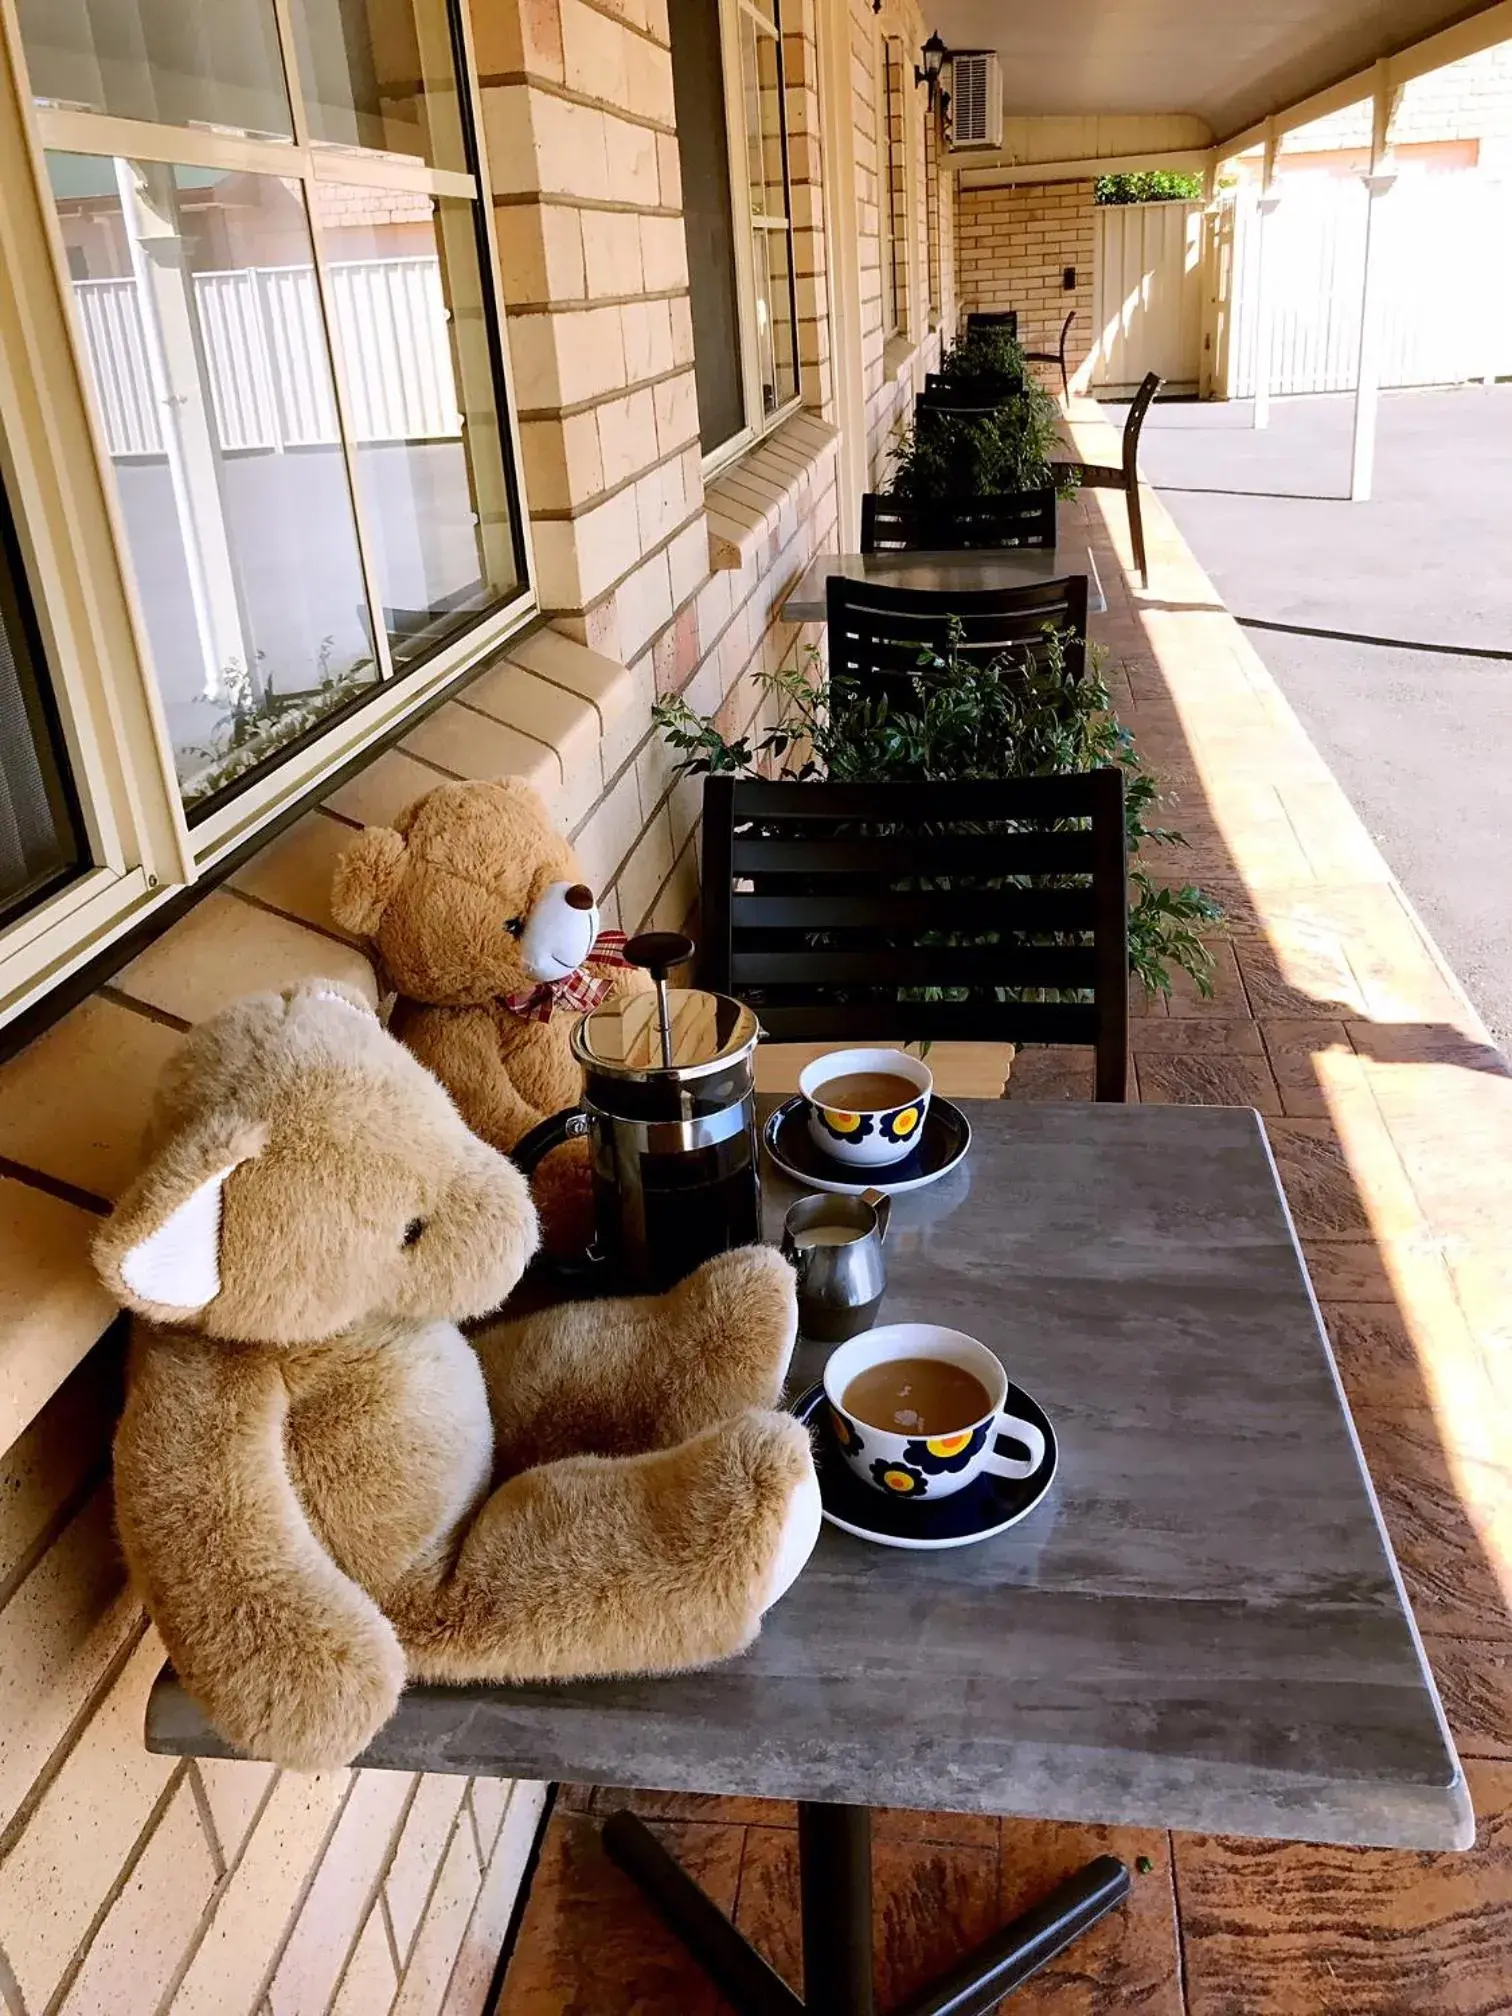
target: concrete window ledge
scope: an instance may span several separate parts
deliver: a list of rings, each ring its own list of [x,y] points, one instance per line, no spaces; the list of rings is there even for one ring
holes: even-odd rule
[[[708,485],[705,494],[711,570],[737,570],[767,550],[782,550],[828,484],[827,465],[838,453],[839,429],[809,412],[798,412],[790,417]]]
[[[896,384],[900,384],[912,376],[919,349],[908,337],[899,334],[888,338],[884,346],[883,357],[884,377]]]

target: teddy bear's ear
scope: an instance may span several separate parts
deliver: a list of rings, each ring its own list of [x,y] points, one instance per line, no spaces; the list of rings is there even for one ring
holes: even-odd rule
[[[124,1305],[159,1321],[174,1321],[203,1309],[220,1293],[220,1234],[224,1185],[236,1167],[260,1153],[267,1140],[266,1128],[256,1123],[226,1121],[190,1129],[170,1140],[127,1191],[94,1242],[93,1258],[104,1284]]]
[[[363,936],[372,936],[377,930],[387,907],[398,888],[405,870],[407,843],[401,834],[388,827],[370,826],[364,829],[338,859],[333,877],[331,904],[333,918],[341,928]]]

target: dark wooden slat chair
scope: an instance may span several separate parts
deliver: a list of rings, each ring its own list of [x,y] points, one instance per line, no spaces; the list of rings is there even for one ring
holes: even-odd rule
[[[1067,364],[1067,351],[1070,332],[1076,318],[1075,309],[1067,313],[1062,326],[1057,352],[1035,351],[1024,352],[1026,362],[1058,364],[1062,380],[1064,396],[1069,397],[1069,380]]]
[[[775,1042],[938,1041],[1080,1044],[1094,1048],[1096,1099],[1119,1102],[1127,1096],[1129,999],[1127,871],[1123,772],[1112,768],[1068,776],[960,783],[855,785],[772,783],[709,776],[704,786],[699,984],[749,1001]],[[925,988],[948,998],[911,998]]]
[[[973,311],[966,315],[966,335],[992,330],[1004,329],[1016,339],[1018,326],[1017,310],[1010,309],[1005,311]]]
[[[1139,439],[1149,409],[1163,380],[1154,372],[1147,373],[1132,400],[1123,430],[1121,467],[1094,465],[1075,460],[1055,460],[1050,466],[1058,487],[1073,477],[1085,488],[1112,488],[1124,491],[1128,510],[1133,557],[1144,588],[1148,588],[1149,580],[1137,467]]]
[[[1023,394],[1023,386],[1009,386],[1006,381],[1001,389],[984,388],[979,385],[944,387],[917,395],[914,410],[915,426],[921,432],[935,426],[997,419],[1007,405]]]
[[[850,676],[864,688],[912,697],[902,675],[914,673],[923,650],[945,655],[953,625],[959,625],[958,653],[983,667],[1007,653],[1046,651],[1046,629],[1071,634],[1065,648],[1067,670],[1078,679],[1085,672],[1088,584],[1085,574],[1073,574],[1046,582],[983,590],[926,590],[832,576],[827,583],[828,660],[831,679]]]
[[[991,379],[975,379],[964,383],[949,380],[938,372],[928,372],[920,398],[938,402],[943,408],[967,406],[972,408],[1001,404],[1024,393],[1025,383],[1022,374],[1006,375]]]
[[[894,552],[1029,548],[1054,549],[1056,542],[1056,496],[1049,484],[1039,490],[996,496],[917,502],[869,493],[862,497],[861,548],[863,554]]]

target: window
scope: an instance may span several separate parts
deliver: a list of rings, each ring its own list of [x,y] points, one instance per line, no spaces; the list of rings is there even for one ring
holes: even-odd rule
[[[467,164],[462,103],[449,25],[439,0],[380,6],[368,0],[291,0],[287,49],[272,0],[233,0],[199,17],[175,0],[116,0],[88,9],[22,0],[22,26],[78,325],[183,800],[192,822],[323,721],[434,652],[514,593],[522,580],[499,429],[476,181]]]
[[[894,38],[884,38],[882,45],[880,106],[881,136],[878,151],[882,186],[880,194],[885,333],[905,333],[908,319],[907,206],[905,179],[905,134],[903,98],[902,44]]]
[[[42,644],[9,505],[0,493],[0,925],[27,910],[79,869],[82,853],[70,771],[45,672]]]
[[[682,169],[700,431],[706,459],[728,459],[794,406],[798,396],[797,325],[781,26],[777,0],[671,0],[670,17],[676,114]]]
[[[186,881],[474,662],[525,612],[529,593],[505,408],[490,232],[460,23],[446,0],[17,0],[29,107],[0,86],[0,168],[11,216],[31,179],[27,124],[33,120],[46,180],[0,275],[15,315],[0,330],[0,386],[51,379],[41,403],[58,480],[46,497],[37,441],[9,443],[39,510],[16,509],[48,570],[79,537],[67,520],[81,512],[109,541],[77,570],[80,593],[110,607],[104,634],[46,653],[5,536],[0,693],[5,782],[15,820],[26,804],[30,854],[0,826],[0,1020],[17,1004],[8,906],[68,875],[114,878],[121,899]],[[66,584],[31,574],[43,631]]]

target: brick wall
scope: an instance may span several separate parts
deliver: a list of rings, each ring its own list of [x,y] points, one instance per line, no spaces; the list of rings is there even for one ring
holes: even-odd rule
[[[1393,143],[1412,145],[1463,139],[1504,140],[1512,136],[1512,40],[1412,80],[1404,87],[1392,119],[1391,136]],[[1293,129],[1282,140],[1282,155],[1369,149],[1373,111],[1368,97],[1327,117]]]
[[[538,583],[550,624],[521,638],[0,1072],[0,1620],[0,2007],[10,2016],[479,2016],[545,1793],[541,1786],[372,1772],[278,1773],[260,1765],[154,1759],[141,1746],[143,1706],[163,1650],[125,1585],[111,1526],[108,1441],[118,1399],[120,1336],[86,1261],[90,1236],[131,1173],[152,1084],[183,1030],[243,992],[325,973],[378,996],[370,963],[329,916],[333,859],[361,823],[385,820],[444,777],[529,776],[575,841],[613,924],[680,925],[696,895],[698,789],[675,779],[649,717],[655,695],[678,690],[737,730],[758,712],[754,674],[787,661],[806,639],[777,620],[781,602],[814,551],[837,544],[836,453],[823,178],[826,147],[854,148],[862,199],[857,233],[838,249],[862,274],[867,450],[875,467],[939,344],[926,329],[923,275],[946,323],[954,322],[952,178],[926,157],[925,97],[904,81],[915,276],[908,332],[887,345],[880,324],[876,51],[882,33],[915,50],[926,32],[915,0],[848,0],[855,105],[836,135],[819,131],[814,0],[791,0],[784,13],[803,410],[705,488],[701,471],[665,0],[490,0],[473,19]]]
[[[1074,307],[1077,315],[1068,352],[1068,368],[1074,373],[1091,349],[1095,228],[1092,181],[962,190],[959,200],[958,283],[963,312],[1017,308],[1019,336],[1026,348],[1055,352],[1065,314]],[[1075,291],[1063,289],[1063,268],[1076,267]],[[1059,371],[1041,370],[1046,384],[1059,391]]]
[[[364,820],[390,820],[407,801],[448,776],[529,775],[567,826],[604,799],[604,746],[626,739],[632,693],[624,671],[549,633],[523,641],[263,852],[0,1073],[0,1364],[0,1863],[0,2004],[9,2016],[202,2016],[480,2016],[544,1799],[544,1786],[387,1772],[280,1773],[264,1765],[152,1758],[142,1747],[143,1708],[164,1651],[127,1587],[112,1528],[108,1448],[120,1390],[121,1327],[90,1277],[86,1248],[103,1212],[131,1175],[153,1083],[184,1029],[241,993],[323,973],[378,997],[372,967],[332,921],[326,900],[334,856]]]
[[[834,390],[832,381],[823,175],[824,141],[819,116],[817,55],[813,5],[789,6],[783,8],[783,53],[789,147],[790,197],[797,299],[800,388],[804,406],[827,420],[834,416]]]
[[[861,333],[869,479],[875,486],[885,480],[898,436],[911,417],[914,396],[938,358],[941,336],[930,324],[929,299],[953,310],[952,274],[937,249],[933,263],[942,294],[930,297],[931,253],[926,204],[930,177],[926,128],[931,123],[925,93],[913,83],[913,61],[928,31],[915,0],[883,0],[878,12],[869,0],[849,0],[858,251],[861,281]],[[954,176],[940,174],[937,154],[933,182],[941,245],[954,239]],[[893,248],[889,240],[889,189],[899,218],[897,324],[893,327],[887,271]],[[889,122],[885,80],[890,63],[894,80],[893,117]]]

